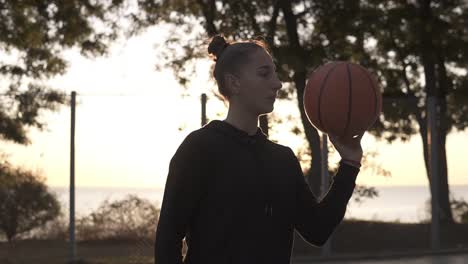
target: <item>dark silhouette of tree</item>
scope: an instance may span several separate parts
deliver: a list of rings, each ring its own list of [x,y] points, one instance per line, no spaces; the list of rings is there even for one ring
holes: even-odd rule
[[[14,238],[35,228],[40,227],[59,216],[60,210],[60,205],[55,195],[49,192],[42,178],[29,171],[14,167],[7,163],[2,163],[0,166],[0,232],[4,233],[8,241],[12,241]]]
[[[165,64],[173,69],[181,84],[187,85],[190,77],[195,70],[187,70],[195,59],[206,57],[206,37],[221,33],[233,39],[250,39],[261,38],[268,43],[275,60],[280,78],[285,84],[285,88],[281,90],[280,98],[297,99],[301,120],[302,129],[309,144],[312,156],[310,169],[307,173],[307,178],[314,193],[320,194],[320,166],[321,158],[319,133],[309,122],[303,108],[303,94],[308,73],[317,66],[331,59],[341,60],[350,59],[354,56],[365,54],[361,46],[346,41],[347,32],[352,29],[349,22],[355,17],[355,13],[348,10],[338,10],[340,3],[325,1],[227,1],[164,1],[157,3],[141,0],[141,14],[135,16],[135,25],[143,27],[159,23],[173,23],[178,33],[172,34],[165,47],[169,50],[162,59]],[[194,23],[202,23],[205,31],[191,38],[186,37],[192,32]],[[324,30],[338,18],[344,24],[332,32]],[[330,39],[335,38],[336,42],[325,42],[328,34]],[[319,16],[326,17],[326,22],[314,18]]]
[[[310,169],[306,176],[315,193],[319,193],[320,179],[320,135],[308,121],[303,108],[303,95],[307,77],[312,70],[328,61],[345,60],[357,62],[372,70],[376,74],[383,89],[383,112],[369,132],[379,139],[384,139],[390,143],[397,139],[406,140],[418,132],[423,140],[423,152],[427,173],[429,177],[426,108],[427,95],[435,95],[439,100],[439,110],[441,118],[439,138],[441,163],[439,181],[441,213],[439,217],[442,223],[453,223],[453,218],[450,210],[445,143],[446,136],[452,129],[463,130],[467,125],[468,94],[466,72],[467,65],[468,7],[463,0],[445,1],[420,0],[416,1],[326,1],[322,0],[308,1],[294,0],[224,1],[214,0],[182,1],[152,1],[140,0],[140,13],[133,18],[137,28],[160,23],[170,23],[176,26],[180,34],[173,34],[166,45],[173,53],[165,53],[164,62],[173,69],[182,84],[186,85],[193,71],[186,70],[195,59],[206,56],[206,37],[221,33],[233,39],[252,39],[261,36],[269,43],[281,78],[286,87],[281,94],[283,98],[296,97],[301,117],[304,134],[309,144],[312,156]],[[201,23],[205,31],[193,36],[193,23]]]
[[[101,55],[106,53],[110,43],[118,37],[118,33],[120,15],[126,7],[125,1],[91,1],[87,0],[65,1],[55,1],[39,0],[37,1],[0,1],[0,66],[0,127],[0,138],[22,144],[29,143],[27,132],[28,127],[44,128],[45,124],[40,118],[42,111],[56,110],[62,104],[66,103],[66,98],[62,91],[52,89],[43,85],[43,80],[65,73],[68,64],[63,56],[62,51],[73,48],[79,49],[83,55],[90,57]]]
[[[377,72],[384,86],[387,100],[384,106],[384,122],[379,122],[374,129],[390,142],[397,138],[405,140],[419,132],[423,143],[423,153],[426,171],[430,185],[434,184],[430,178],[429,155],[430,151],[427,133],[427,101],[429,96],[437,97],[438,103],[437,110],[439,114],[438,137],[433,143],[439,144],[439,183],[438,181],[440,213],[439,218],[442,224],[454,223],[449,196],[446,145],[446,137],[449,132],[465,129],[468,124],[468,81],[466,73],[468,62],[468,7],[465,1],[438,1],[422,0],[418,1],[373,1],[363,7],[362,14],[363,26],[360,30],[373,38],[377,42],[366,52],[370,55],[365,62]]]

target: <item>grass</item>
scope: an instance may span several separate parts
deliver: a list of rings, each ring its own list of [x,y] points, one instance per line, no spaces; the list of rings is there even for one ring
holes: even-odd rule
[[[362,221],[344,221],[335,231],[332,238],[332,254],[336,255],[357,254],[377,255],[383,252],[404,252],[418,250],[430,250],[430,224],[415,224]],[[122,264],[153,263],[153,242],[148,240],[128,241],[106,240],[108,241],[90,241],[77,243],[77,255],[84,260],[81,264]],[[0,264],[21,264],[26,263],[43,264],[63,264],[68,262],[69,245],[63,241],[55,241],[28,240],[24,241],[16,241],[10,244],[6,243],[0,243]],[[442,247],[447,249],[462,248],[468,248],[468,224],[458,224],[441,229],[441,237]],[[321,249],[312,246],[296,235],[293,252],[293,256],[317,256],[321,255]]]
[[[95,241],[79,242],[77,245],[77,254],[78,258],[83,260],[81,264],[104,264],[151,263],[153,251],[152,244],[147,241],[120,241],[109,240],[105,241]],[[0,243],[0,263],[5,264],[26,264],[33,263],[42,264],[62,264],[67,263],[70,250],[69,244],[65,241],[35,240],[27,240],[23,241],[16,241],[11,244],[5,243]]]

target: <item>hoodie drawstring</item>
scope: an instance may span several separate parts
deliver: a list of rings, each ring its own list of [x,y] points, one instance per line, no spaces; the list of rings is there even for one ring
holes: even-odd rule
[[[265,213],[266,215],[271,217],[273,214],[273,208],[272,204],[268,203],[265,206]]]

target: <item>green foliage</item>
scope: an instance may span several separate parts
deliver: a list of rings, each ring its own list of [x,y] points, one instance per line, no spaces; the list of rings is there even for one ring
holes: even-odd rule
[[[23,239],[34,240],[67,241],[69,237],[69,212],[61,211],[59,215],[54,219],[48,222],[44,225],[31,230],[30,232],[23,235]]]
[[[313,156],[307,177],[313,186],[319,186],[320,172],[320,144],[317,130],[310,125],[303,108],[303,94],[308,74],[317,67],[328,61],[344,60],[357,62],[372,71],[377,77],[383,92],[383,110],[377,121],[368,132],[378,139],[383,139],[390,143],[397,139],[404,141],[419,133],[423,140],[425,165],[428,169],[428,151],[426,102],[429,95],[438,98],[439,130],[437,141],[445,148],[446,135],[454,129],[463,130],[468,126],[468,83],[467,79],[468,57],[468,6],[464,0],[444,1],[440,0],[400,1],[348,1],[344,0],[330,1],[323,0],[305,1],[267,0],[249,1],[219,0],[197,1],[162,1],[153,6],[151,17],[158,18],[147,23],[152,24],[163,22],[175,25],[177,29],[189,23],[202,25],[205,30],[188,39],[186,34],[172,34],[170,43],[180,43],[186,52],[182,54],[173,49],[166,56],[165,65],[173,68],[181,83],[189,87],[189,80],[181,69],[187,68],[198,57],[206,51],[206,44],[199,40],[221,33],[233,39],[249,39],[263,37],[271,47],[280,78],[283,82],[292,84],[294,89],[282,91],[280,98],[290,98],[285,91],[296,94],[304,132]],[[447,170],[443,169],[439,178],[441,211],[446,212],[440,222],[447,223],[452,222],[448,197]],[[447,165],[445,151],[441,151],[441,168]],[[140,4],[149,4],[151,0],[140,0]]]
[[[78,239],[83,240],[118,239],[124,239],[131,240],[143,238],[153,239],[159,217],[159,210],[151,202],[133,195],[129,195],[122,200],[110,202],[106,200],[93,212],[89,215],[78,219],[76,226]]]
[[[360,184],[361,185],[356,185],[353,191],[352,200],[356,203],[361,204],[365,202],[365,200],[375,198],[379,196],[379,194],[378,190],[374,187]],[[378,175],[384,174],[382,175],[386,175],[387,171],[383,169],[378,165],[372,164],[371,169],[375,171],[381,171],[376,173],[380,174]],[[329,175],[336,175],[337,171],[338,171],[338,167],[337,167],[330,170],[328,171]],[[330,184],[332,184],[332,180],[330,180]],[[369,167],[369,164],[365,166]]]
[[[452,195],[451,194],[450,201],[450,206],[453,213],[454,220],[459,223],[466,224],[468,223],[468,203],[463,197],[457,198]],[[432,213],[432,201],[431,199],[427,199],[425,203],[424,209],[424,214],[422,218],[421,222],[430,222],[431,217]]]
[[[76,238],[81,241],[104,240],[136,240],[140,243],[149,243],[154,240],[156,228],[159,216],[159,210],[149,201],[133,195],[128,195],[122,199],[110,202],[108,199],[102,202],[99,207],[87,215],[81,216],[77,215],[75,224],[76,232]],[[36,239],[47,240],[67,240],[69,233],[69,220],[68,215],[60,214],[60,216],[49,222],[39,229],[34,229],[29,237]]]
[[[14,167],[7,163],[0,164],[0,232],[4,234],[7,238],[9,242],[19,235],[23,234],[35,228],[40,227],[57,217],[60,212],[60,205],[55,195],[49,192],[42,178],[29,171]]]
[[[468,223],[468,204],[463,198],[459,199],[452,198],[451,202],[451,206],[454,214],[454,218],[460,223]]]
[[[356,203],[363,203],[365,199],[371,199],[377,197],[378,197],[378,192],[376,188],[374,187],[370,187],[363,185],[357,185],[354,190],[353,199]]]
[[[0,121],[0,138],[4,140],[9,140],[17,143],[26,144],[30,143],[27,134],[27,127],[35,127],[42,130],[46,124],[40,119],[42,111],[49,110],[57,110],[61,104],[66,102],[65,95],[61,92],[53,90],[38,84],[29,84],[27,89],[24,91],[20,91],[18,87],[14,85],[10,86],[9,90],[6,94],[6,96],[0,97]]]
[[[426,110],[425,100],[429,93],[442,99],[442,131],[444,135],[454,129],[464,129],[467,125],[468,106],[466,107],[468,86],[466,80],[466,70],[468,63],[468,41],[467,37],[468,15],[468,6],[462,1],[457,1],[422,1],[416,2],[394,1],[373,1],[362,5],[362,30],[373,40],[373,44],[368,46],[367,52],[370,56],[363,62],[376,72],[384,88],[386,99],[383,106],[384,122],[377,123],[374,129],[383,135],[390,142],[397,138],[405,140],[418,131],[424,133]]]
[[[45,0],[31,1],[6,1],[0,0],[0,77],[3,81],[0,85],[0,138],[22,144],[28,143],[27,134],[27,127],[43,128],[44,123],[38,120],[42,111],[56,110],[59,105],[66,103],[64,92],[46,87],[41,84],[42,80],[65,73],[68,65],[63,56],[62,51],[67,49],[76,48],[80,50],[83,55],[90,57],[101,55],[107,52],[109,44],[117,38],[120,26],[122,12],[126,9],[128,4],[124,1],[93,1],[87,0],[65,1],[49,1]]]
[[[447,121],[447,132],[452,128],[460,130],[468,126],[468,83],[466,79],[466,70],[468,66],[468,6],[462,0],[448,1],[344,1],[270,1],[266,0],[252,1],[223,1],[219,0],[201,1],[159,1],[139,0],[141,14],[137,20],[139,26],[146,26],[160,23],[168,23],[177,26],[175,32],[180,32],[184,28],[190,29],[191,25],[201,24],[205,30],[188,39],[185,33],[171,35],[170,43],[176,43],[183,47],[185,52],[177,52],[175,48],[171,48],[162,64],[172,68],[182,84],[187,85],[190,80],[187,74],[180,70],[193,64],[193,59],[199,58],[206,53],[206,44],[202,40],[217,33],[221,33],[233,39],[243,39],[264,38],[270,45],[283,82],[293,82],[293,75],[304,70],[309,72],[325,62],[333,60],[347,60],[357,62],[372,70],[379,79],[385,95],[382,119],[378,120],[370,132],[375,136],[391,142],[398,138],[405,140],[419,132],[418,127],[425,124],[425,105],[426,87],[421,80],[429,73],[424,63],[426,50],[430,49],[434,56],[433,61],[437,70],[434,82],[435,87],[446,85],[448,89],[440,92],[447,98],[447,113],[444,117]],[[426,8],[425,3],[431,3]],[[430,41],[425,40],[430,35]]]

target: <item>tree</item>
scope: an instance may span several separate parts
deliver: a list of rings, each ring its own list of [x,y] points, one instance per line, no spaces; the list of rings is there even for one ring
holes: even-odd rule
[[[205,31],[189,39],[185,33],[171,35],[169,48],[179,42],[183,52],[178,49],[166,57],[167,65],[171,66],[183,84],[187,83],[188,73],[187,68],[195,59],[205,56],[204,38],[221,32],[233,38],[249,39],[263,36],[271,47],[282,81],[286,83],[282,96],[286,98],[292,94],[296,95],[304,133],[311,150],[312,158],[308,179],[316,194],[320,185],[320,138],[318,132],[308,121],[303,108],[303,95],[308,72],[327,61],[338,60],[356,61],[371,69],[376,73],[383,88],[383,113],[369,132],[380,139],[385,139],[390,143],[396,139],[405,140],[419,132],[423,140],[423,152],[428,176],[428,150],[425,103],[428,94],[439,97],[441,119],[439,140],[441,149],[440,183],[435,183],[440,186],[441,223],[453,223],[450,209],[445,148],[445,136],[453,129],[463,130],[468,124],[466,117],[468,93],[466,73],[467,63],[467,6],[461,0],[447,1],[420,0],[416,1],[326,1],[322,0],[308,1],[293,0],[225,1],[216,0],[182,1],[164,1],[158,2],[139,0],[141,13],[135,21],[137,25],[145,26],[163,22],[173,24],[187,33],[191,32],[190,22],[201,22]]]
[[[467,127],[468,101],[468,82],[466,76],[466,67],[468,63],[468,33],[468,8],[463,1],[439,1],[422,0],[418,1],[374,1],[363,7],[368,17],[362,16],[364,26],[362,30],[374,38],[376,43],[371,52],[371,59],[367,61],[378,73],[381,81],[385,86],[387,97],[387,102],[384,106],[385,122],[379,123],[377,129],[381,131],[389,142],[396,138],[405,139],[419,132],[423,143],[423,153],[426,171],[430,185],[437,184],[439,189],[440,221],[443,225],[453,223],[453,217],[449,197],[447,162],[445,142],[448,133],[454,130],[463,130]],[[439,146],[439,182],[433,183],[430,176],[429,157],[430,149],[427,134],[427,100],[431,95],[438,99],[438,112],[440,117],[438,137],[436,141]]]
[[[37,227],[41,227],[49,221],[53,220],[60,214],[60,205],[54,194],[50,193],[44,183],[44,179],[28,171],[19,168],[15,168],[6,162],[0,165],[0,231],[6,235],[8,241],[12,241],[16,237],[21,234],[25,233]]]
[[[68,66],[62,54],[63,50],[74,48],[78,48],[82,54],[89,57],[105,54],[110,43],[118,37],[119,19],[122,12],[127,9],[125,2],[120,0],[108,1],[93,1],[87,0],[65,1],[54,1],[41,0],[37,1],[0,1],[0,66],[0,76],[3,80],[0,85],[0,138],[22,144],[30,143],[27,136],[27,128],[34,127],[41,129],[46,125],[40,120],[41,112],[55,110],[62,104],[66,103],[65,94],[61,91],[52,89],[42,85],[42,81],[53,76],[63,74]]]
[[[150,24],[165,23],[171,23],[175,25],[179,33],[175,32],[168,41],[167,48],[173,52],[165,52],[166,56],[163,60],[166,64],[174,69],[175,74],[183,85],[187,85],[189,77],[193,71],[187,70],[195,59],[206,57],[206,42],[207,37],[222,33],[233,39],[252,39],[262,37],[269,45],[277,66],[278,73],[285,86],[281,91],[280,98],[296,99],[300,114],[304,134],[310,148],[312,157],[307,179],[314,193],[319,194],[321,167],[320,137],[318,131],[310,124],[305,113],[303,105],[303,95],[307,76],[311,70],[328,60],[357,60],[366,54],[362,48],[363,36],[359,35],[355,37],[359,40],[355,42],[348,41],[349,32],[355,32],[356,27],[352,22],[358,11],[355,7],[355,1],[314,1],[310,2],[294,0],[226,1],[211,0],[205,1],[163,1],[156,3],[152,1],[140,0],[140,14],[135,16],[135,25],[144,27]],[[186,37],[193,35],[193,24],[201,22],[205,30],[191,38]]]

